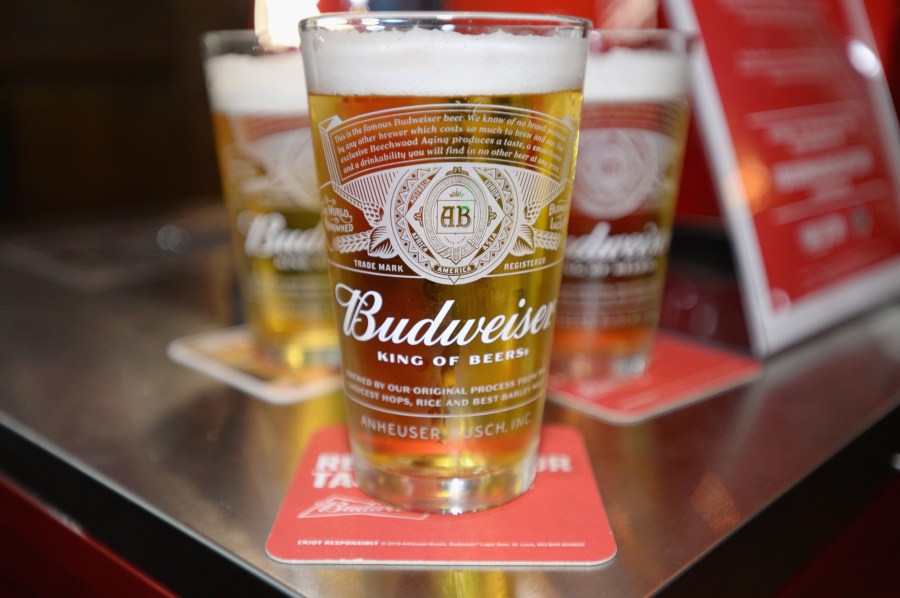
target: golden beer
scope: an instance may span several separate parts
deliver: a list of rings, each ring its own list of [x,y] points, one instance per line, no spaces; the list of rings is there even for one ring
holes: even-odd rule
[[[206,68],[213,114],[214,131],[223,190],[229,217],[236,268],[246,319],[262,356],[273,364],[295,368],[315,365],[336,359],[337,338],[332,311],[315,170],[308,123],[305,86],[296,82],[298,72],[302,77],[302,59],[299,52],[266,53],[259,50],[254,33],[246,31],[212,33],[207,36]]]
[[[688,120],[687,79],[687,51],[690,39],[674,32],[650,31],[621,33],[595,32],[588,61],[577,173],[570,216],[551,372],[573,378],[638,375],[644,371],[656,334]]]
[[[309,77],[311,115],[321,191],[322,209],[340,338],[348,423],[358,485],[372,496],[404,508],[455,513],[485,508],[508,501],[526,490],[533,481],[569,204],[580,108],[584,23],[566,18],[561,23],[571,34],[553,40],[569,60],[563,70],[572,70],[557,86],[536,79],[534,36],[521,36],[515,83],[496,84],[494,71],[453,80],[451,88],[436,83],[431,68],[465,69],[483,51],[471,52],[472,35],[422,29],[419,43],[407,37],[393,61],[449,43],[458,50],[453,61],[441,59],[419,67],[430,80],[395,83],[406,76],[388,72],[362,90],[354,76],[335,89],[322,79],[341,79],[330,66],[327,76]],[[307,53],[307,73],[325,69],[325,58]],[[327,31],[337,45],[356,43],[337,32]],[[376,55],[377,50],[356,47],[361,55]],[[376,62],[380,72],[391,62]],[[495,85],[498,93],[481,93]]]

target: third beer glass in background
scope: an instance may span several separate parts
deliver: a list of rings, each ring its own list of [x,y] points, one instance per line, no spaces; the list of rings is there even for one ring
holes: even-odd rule
[[[403,508],[455,513],[485,508],[508,501],[526,490],[533,481],[573,173],[587,41],[587,22],[577,19],[522,15],[376,14],[327,16],[302,21],[301,33],[320,178],[322,207],[339,328],[349,430],[358,485],[367,493]]]
[[[679,32],[658,30],[593,32],[589,52],[577,170],[554,343],[552,372],[572,378],[593,378],[642,374],[650,357],[658,322],[674,209],[681,171],[688,118],[688,71],[692,37]]]
[[[205,67],[223,189],[229,215],[237,272],[246,318],[263,361],[277,368],[300,368],[337,360],[337,347],[324,252],[313,151],[311,146],[302,58],[296,48],[266,49],[252,30],[211,32],[204,36]]]

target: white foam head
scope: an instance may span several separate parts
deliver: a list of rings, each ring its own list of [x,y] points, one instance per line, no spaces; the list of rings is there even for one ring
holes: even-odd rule
[[[688,88],[688,60],[684,55],[660,50],[637,50],[626,48],[616,48],[604,53],[591,53],[588,57],[584,90],[584,102],[621,100],[662,99],[686,95]]]
[[[316,93],[334,95],[388,95],[439,96],[520,94],[581,89],[587,40],[537,35],[517,35],[501,31],[477,35],[429,29],[416,28],[406,31],[393,30],[369,33],[352,30],[321,30],[300,32],[310,90]]]
[[[260,113],[293,114],[309,112],[302,57],[298,51],[257,56],[238,54],[225,54],[207,59],[205,66],[210,99],[213,109],[230,113]]]

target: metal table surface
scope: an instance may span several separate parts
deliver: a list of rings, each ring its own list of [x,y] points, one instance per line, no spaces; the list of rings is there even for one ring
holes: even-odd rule
[[[550,402],[545,419],[577,426],[583,433],[620,552],[607,565],[581,569],[469,569],[285,565],[266,557],[264,543],[310,433],[324,425],[343,421],[342,399],[337,393],[289,406],[270,405],[168,360],[165,346],[175,338],[236,323],[228,250],[218,245],[144,268],[139,276],[133,264],[106,278],[49,277],[7,260],[0,272],[0,471],[180,594],[241,590],[251,594],[292,593],[308,596],[488,595],[493,596],[640,596],[664,591],[691,594],[699,588],[739,589],[750,594],[779,587],[890,473],[891,450],[896,450],[900,396],[900,305],[891,304],[853,320],[767,361],[761,379],[639,425],[613,426]]]

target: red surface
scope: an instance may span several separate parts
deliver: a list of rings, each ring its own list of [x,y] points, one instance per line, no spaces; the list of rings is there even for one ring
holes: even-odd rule
[[[718,228],[724,226],[712,177],[704,151],[703,145],[696,124],[696,119],[692,117],[685,152],[682,176],[676,202],[676,224],[705,228],[710,227]]]
[[[145,597],[152,598],[174,596],[170,592],[74,526],[64,522],[36,500],[4,478],[0,476],[0,596],[89,596],[93,597],[114,596]]]
[[[446,5],[446,10],[457,11],[485,11],[539,13],[575,16],[594,20],[595,4],[602,3],[589,0],[447,0]]]
[[[828,596],[864,596],[872,598],[900,596],[900,488],[900,479],[895,478],[809,563],[782,589],[777,598],[794,598]]]
[[[895,55],[897,44],[896,34],[900,23],[900,4],[895,0],[865,0],[864,4],[868,14],[878,50],[887,73],[893,73],[896,59]]]

